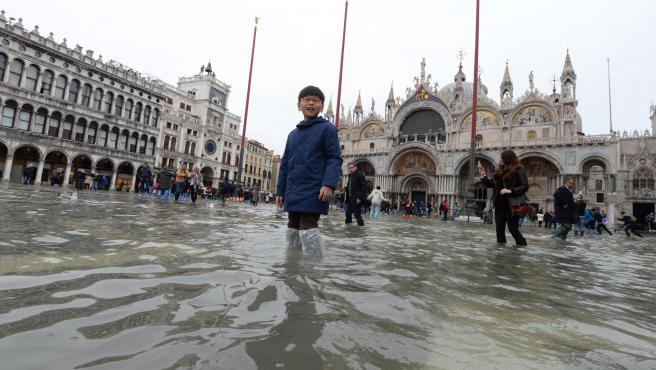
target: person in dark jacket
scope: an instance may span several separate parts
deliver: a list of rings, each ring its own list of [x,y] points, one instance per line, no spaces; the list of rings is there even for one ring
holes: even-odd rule
[[[623,210],[620,214],[621,217],[617,219],[623,222],[623,229],[628,237],[630,237],[630,232],[631,232],[642,239],[642,235],[635,230],[636,223],[637,222],[633,220],[632,221],[631,216],[627,215]]]
[[[340,176],[342,162],[340,146],[336,129],[330,122],[319,115],[323,109],[324,95],[318,87],[308,85],[299,92],[297,106],[304,118],[288,136],[280,167],[277,189],[276,204],[288,212],[288,220],[287,240],[290,247],[295,248],[301,247],[307,255],[321,255],[321,241],[317,223],[321,214],[328,214],[329,202]]]
[[[512,217],[512,205],[518,205],[527,201],[526,193],[529,188],[527,174],[521,166],[515,153],[511,150],[506,150],[501,153],[501,158],[493,176],[488,178],[486,169],[479,162],[478,165],[481,182],[486,186],[490,188],[494,188],[493,199],[497,242],[504,245],[506,242],[505,230],[507,224],[509,231],[515,240],[516,246],[526,246],[527,242],[519,230],[519,217]]]
[[[346,198],[345,221],[346,224],[352,224],[352,216],[354,215],[359,226],[364,226],[364,221],[362,217],[362,206],[367,197],[367,186],[365,176],[358,169],[354,161],[347,164],[347,169],[349,173],[346,191]]]
[[[150,196],[152,185],[152,172],[148,164],[144,162],[142,166],[138,169],[139,185],[139,192],[140,194],[144,193],[148,196]]]
[[[597,226],[596,227],[597,232],[601,235],[601,230],[604,229],[609,235],[613,235],[611,231],[604,225],[603,220],[604,216],[600,213],[600,211],[598,207],[594,210],[593,216]]]
[[[574,202],[574,212],[576,219],[576,226],[574,230],[575,235],[584,235],[585,227],[585,210],[587,207],[587,205],[583,198],[583,195],[580,191]]]
[[[228,176],[227,174],[221,186],[220,190],[220,194],[219,196],[223,205],[227,204],[226,203],[226,199],[230,197],[234,191],[234,187],[230,181]]]
[[[576,215],[574,207],[574,199],[572,191],[575,185],[574,178],[570,176],[565,177],[563,186],[559,187],[554,193],[555,217],[558,224],[551,237],[566,240],[568,232],[572,229],[572,224],[578,223],[578,218]]]
[[[171,190],[171,181],[172,177],[170,172],[166,167],[162,166],[159,173],[159,179],[158,183],[160,188],[157,194],[157,199],[160,199],[162,194],[164,194],[166,200],[168,201]]]

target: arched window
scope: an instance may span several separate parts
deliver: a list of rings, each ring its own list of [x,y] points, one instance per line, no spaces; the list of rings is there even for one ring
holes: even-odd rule
[[[74,120],[74,116],[69,115],[65,117],[63,125],[62,138],[64,139],[71,140],[72,136],[72,132]]]
[[[170,150],[173,151],[177,150],[176,149],[176,139],[174,136],[171,140],[170,146]]]
[[[90,106],[90,102],[91,96],[93,89],[91,85],[89,84],[85,84],[82,91],[82,96],[81,105],[88,107]]]
[[[118,149],[125,150],[127,149],[128,140],[129,136],[129,132],[126,130],[125,130],[121,133],[118,144]]]
[[[120,117],[122,115],[123,111],[123,106],[124,100],[123,96],[119,95],[116,98],[115,104],[115,108],[114,113],[115,115]]]
[[[13,127],[14,122],[16,114],[17,103],[11,100],[6,102],[3,108],[2,112],[1,125],[5,127]]]
[[[112,92],[108,92],[105,94],[104,107],[104,112],[107,113],[111,113],[111,110],[113,102],[114,96]]]
[[[148,137],[146,135],[142,135],[140,139],[139,146],[139,153],[142,154],[146,154],[146,149],[148,141]]]
[[[134,115],[134,121],[139,122],[141,121],[141,117],[142,109],[143,106],[141,102],[137,102],[135,106]]]
[[[151,137],[148,143],[147,148],[147,154],[152,155],[156,154],[155,153],[156,140],[155,137]]]
[[[98,125],[97,122],[91,122],[87,131],[87,143],[91,144],[95,144],[96,142],[96,137],[97,129]]]
[[[369,146],[370,150],[374,150],[375,146],[375,145],[372,141]]]
[[[30,123],[33,111],[33,107],[30,105],[27,104],[23,105],[19,113],[18,120],[17,128],[23,130],[28,130],[29,128]]]
[[[128,120],[129,120],[132,118],[133,102],[131,99],[127,99],[125,103],[125,110],[126,114],[125,118]]]
[[[46,118],[48,113],[48,112],[45,108],[41,108],[39,109],[38,109],[35,116],[34,123],[32,129],[32,131],[36,133],[43,134],[45,129]]]
[[[151,111],[151,107],[148,105],[146,105],[144,109],[144,119],[143,123],[146,125],[149,125],[150,123]]]
[[[80,87],[80,83],[78,80],[74,79],[71,82],[69,87],[68,100],[69,103],[75,104],[77,103],[78,95]]]
[[[37,89],[37,82],[39,74],[39,69],[36,65],[32,64],[27,68],[25,87],[28,90],[32,91],[36,91]]]
[[[67,77],[63,75],[59,75],[56,81],[54,97],[62,100],[64,99],[65,91],[67,83]]]
[[[476,146],[481,146],[483,142],[483,136],[481,134],[477,134],[476,137]]]
[[[191,145],[191,154],[194,155],[195,155],[196,145],[197,144],[193,143]]]
[[[4,76],[6,69],[7,58],[5,54],[1,54],[0,52],[0,81],[2,81],[4,80]]]
[[[153,111],[152,125],[155,127],[158,127],[158,124],[160,113],[159,109],[155,108]]]
[[[188,141],[186,141],[185,144],[184,152],[185,154],[189,154],[190,144],[190,142]]]
[[[137,153],[137,142],[139,138],[139,137],[138,133],[134,132],[133,132],[131,138],[130,136],[129,145],[129,151],[133,153]]]
[[[41,94],[50,95],[52,87],[53,77],[54,77],[53,72],[49,70],[45,70],[42,75],[42,79],[41,84],[40,91],[39,91]]]
[[[93,100],[93,104],[92,109],[100,111],[103,95],[103,90],[99,88],[97,88],[94,93]]]
[[[167,135],[166,134],[164,141],[164,143],[163,148],[167,150],[169,149],[170,137]]]
[[[119,133],[119,129],[117,128],[113,128],[110,133],[109,136],[109,147],[112,148],[117,149]]]
[[[239,155],[236,155],[235,166],[239,166]]]
[[[10,85],[19,86],[20,81],[23,73],[24,65],[23,61],[19,59],[15,59],[12,64],[10,70],[9,78],[8,82]]]
[[[98,145],[101,146],[106,147],[107,145],[108,133],[109,135],[109,129],[107,125],[102,125],[99,131],[99,136]]]
[[[48,136],[54,137],[58,137],[59,132],[59,128],[61,121],[61,114],[58,112],[53,112],[49,120],[48,131]]]
[[[80,142],[84,142],[84,135],[86,128],[87,122],[84,118],[80,118],[75,128],[74,140]]]
[[[536,132],[531,130],[527,134],[527,139],[530,140],[536,140],[537,136]]]
[[[655,182],[654,175],[652,170],[645,166],[640,168],[635,172],[633,176],[632,184],[633,189],[638,190],[646,189],[655,190]]]

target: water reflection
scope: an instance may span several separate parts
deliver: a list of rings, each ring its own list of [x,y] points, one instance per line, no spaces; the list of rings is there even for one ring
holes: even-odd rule
[[[277,325],[271,328],[270,333],[261,339],[249,342],[245,347],[246,351],[260,369],[284,368],[289,369],[323,369],[323,359],[314,346],[321,334],[322,328],[315,305],[314,289],[309,282],[312,278],[312,270],[305,270],[308,266],[303,264],[303,253],[294,249],[287,249],[284,263],[275,267],[283,269],[279,277],[294,296],[285,303],[285,319]],[[276,290],[270,290],[268,294],[276,295]],[[267,294],[263,290],[260,295]]]
[[[493,228],[479,224],[446,223],[433,219],[402,220],[391,216],[369,222],[365,228],[345,227],[338,212],[320,221],[325,241],[323,258],[312,259],[285,248],[284,234],[286,219],[271,206],[221,205],[201,202],[196,206],[136,199],[129,193],[82,193],[77,201],[58,198],[54,192],[36,187],[0,186],[0,222],[3,226],[0,253],[0,367],[11,369],[133,368],[250,369],[358,369],[503,368],[656,368],[656,285],[654,237],[630,241],[619,235],[611,237],[575,238],[567,245],[550,240],[543,229],[524,228],[529,247],[496,246]]]

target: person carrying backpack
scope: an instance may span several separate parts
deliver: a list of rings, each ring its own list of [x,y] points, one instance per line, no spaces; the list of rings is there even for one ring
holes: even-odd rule
[[[642,235],[638,233],[635,229],[635,227],[637,220],[634,216],[630,216],[628,215],[623,211],[622,210],[621,215],[621,217],[617,219],[624,222],[623,223],[623,228],[628,238],[629,236],[630,238],[630,232],[631,232],[637,236],[642,238]]]

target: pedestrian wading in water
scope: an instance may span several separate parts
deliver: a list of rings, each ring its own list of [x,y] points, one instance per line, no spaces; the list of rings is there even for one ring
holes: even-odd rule
[[[482,182],[486,187],[494,189],[493,198],[497,242],[501,244],[506,244],[505,228],[507,224],[509,232],[510,232],[518,246],[526,246],[527,242],[519,230],[519,216],[513,218],[512,211],[512,206],[519,205],[525,203],[527,199],[526,194],[529,188],[527,174],[521,166],[515,153],[511,150],[506,150],[501,153],[501,158],[497,167],[493,175],[488,177],[487,171],[479,162],[478,167]]]
[[[318,115],[323,111],[324,95],[316,86],[307,86],[301,90],[298,96],[297,108],[303,114],[303,119],[288,136],[280,167],[277,191],[276,204],[288,213],[287,243],[290,248],[302,248],[307,255],[321,255],[321,240],[317,222],[322,214],[326,215],[329,210],[329,202],[339,178],[342,161],[340,147],[335,127],[329,121]]]

